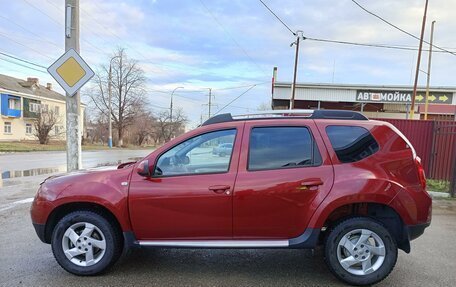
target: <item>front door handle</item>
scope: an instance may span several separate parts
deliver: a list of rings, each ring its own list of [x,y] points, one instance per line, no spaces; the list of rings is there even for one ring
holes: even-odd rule
[[[296,188],[300,190],[305,190],[316,191],[318,190],[318,186],[323,185],[323,181],[321,179],[317,178],[313,178],[311,179],[305,180],[301,182],[301,186]]]
[[[209,189],[210,190],[218,194],[227,193],[225,194],[230,194],[230,186],[228,185],[213,185],[215,186],[210,186]]]
[[[323,185],[323,181],[320,179],[308,179],[310,180],[306,180],[301,182],[301,186],[303,186],[310,187]]]

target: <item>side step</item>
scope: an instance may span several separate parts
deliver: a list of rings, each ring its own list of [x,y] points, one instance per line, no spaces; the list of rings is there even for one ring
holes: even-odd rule
[[[206,240],[202,241],[188,240],[190,241],[182,240],[171,240],[167,241],[161,240],[156,240],[152,241],[146,240],[136,241],[140,246],[157,247],[190,248],[284,248],[289,247],[289,240]]]
[[[125,239],[134,245],[147,247],[168,248],[299,248],[314,248],[317,246],[320,232],[321,229],[307,228],[304,233],[297,237],[289,239],[282,239],[276,240],[272,239],[254,240],[135,240],[133,234],[132,234]]]

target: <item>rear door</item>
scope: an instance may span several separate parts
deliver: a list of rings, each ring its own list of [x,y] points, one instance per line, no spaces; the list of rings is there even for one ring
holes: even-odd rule
[[[272,239],[297,237],[303,233],[311,216],[321,202],[331,189],[333,182],[333,170],[329,157],[313,120],[296,119],[284,121],[278,120],[246,121],[238,172],[233,198],[233,232],[235,238],[257,238]]]

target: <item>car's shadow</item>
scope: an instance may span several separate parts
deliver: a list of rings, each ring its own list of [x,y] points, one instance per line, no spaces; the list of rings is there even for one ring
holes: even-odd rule
[[[114,276],[120,278],[131,278],[137,282],[147,282],[151,284],[198,286],[204,285],[215,286],[227,285],[240,286],[252,285],[259,286],[315,286],[342,285],[328,270],[323,260],[322,250],[313,251],[309,250],[274,250],[258,249],[254,250],[204,249],[155,249],[145,248],[143,249],[134,249],[124,256],[106,276]]]

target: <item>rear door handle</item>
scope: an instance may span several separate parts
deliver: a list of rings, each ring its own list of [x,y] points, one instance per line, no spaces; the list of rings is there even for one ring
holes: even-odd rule
[[[306,187],[318,186],[323,185],[323,181],[320,179],[308,179],[310,180],[306,180],[301,182],[301,186],[308,186]]]
[[[230,194],[230,186],[228,185],[212,185],[214,186],[210,186],[209,189],[210,190],[218,194],[227,193],[225,194]]]

